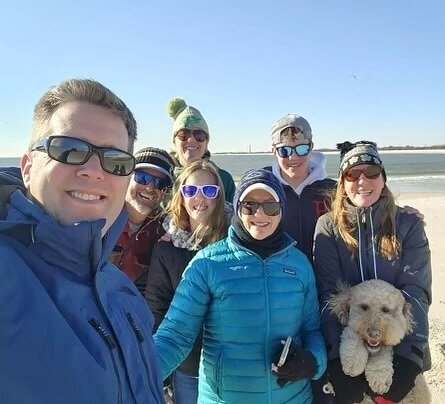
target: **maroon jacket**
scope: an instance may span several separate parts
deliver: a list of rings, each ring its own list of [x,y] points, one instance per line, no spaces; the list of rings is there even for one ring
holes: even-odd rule
[[[141,228],[135,234],[131,235],[129,225],[127,223],[114,248],[110,257],[110,261],[118,267],[131,278],[143,295],[146,287],[148,270],[153,248],[159,239],[165,232],[161,224],[162,219],[157,216],[147,218]]]

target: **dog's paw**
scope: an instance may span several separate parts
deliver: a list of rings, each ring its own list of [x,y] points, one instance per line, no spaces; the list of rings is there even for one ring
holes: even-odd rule
[[[343,370],[345,374],[351,376],[351,377],[355,377],[363,373],[366,363],[366,359],[364,360],[357,360],[359,361],[347,360],[348,361],[343,360],[341,361]]]
[[[363,340],[347,326],[343,331],[341,336],[340,355],[343,370],[345,374],[354,377],[363,373],[368,360],[369,354],[363,343]]]
[[[386,375],[381,372],[370,372],[365,370],[365,375],[369,385],[372,391],[378,394],[382,394],[386,393],[389,389],[392,383],[392,374]]]

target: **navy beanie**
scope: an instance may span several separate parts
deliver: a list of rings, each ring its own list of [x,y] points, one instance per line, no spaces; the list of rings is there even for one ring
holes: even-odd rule
[[[263,169],[254,169],[246,172],[242,177],[236,189],[233,201],[233,205],[235,213],[237,216],[238,205],[245,197],[247,194],[256,189],[263,189],[270,193],[277,202],[280,202],[282,215],[284,214],[285,199],[286,199],[283,188],[280,182],[271,171]]]

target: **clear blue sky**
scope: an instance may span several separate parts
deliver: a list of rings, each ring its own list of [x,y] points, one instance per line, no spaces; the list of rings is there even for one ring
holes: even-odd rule
[[[62,1],[0,0],[0,129],[1,141],[0,156],[17,156],[23,154],[31,129],[32,107],[49,86],[71,77],[94,78],[106,85],[124,100],[134,113],[139,124],[139,139],[136,147],[155,146],[168,148],[171,140],[171,121],[164,108],[171,97],[182,96],[188,104],[199,108],[210,126],[211,136],[210,151],[247,151],[249,143],[254,151],[270,150],[269,126],[284,113],[297,113],[305,117],[312,125],[316,147],[334,147],[337,141],[368,139],[377,141],[381,146],[445,144],[445,2],[441,0],[420,2],[407,0],[265,1],[260,0],[150,1],[102,1],[92,0]]]

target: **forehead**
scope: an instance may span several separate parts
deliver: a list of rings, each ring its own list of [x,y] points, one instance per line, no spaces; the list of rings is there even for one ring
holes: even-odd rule
[[[82,102],[70,102],[59,107],[52,116],[50,121],[51,133],[76,137],[87,141],[97,146],[114,147],[127,150],[129,142],[127,130],[123,121],[119,116],[110,110],[100,106]]]
[[[346,171],[350,171],[355,169],[359,170],[363,170],[367,168],[368,167],[373,166],[369,164],[360,164],[355,166],[354,166],[346,170]]]
[[[299,139],[290,139],[287,141],[284,140],[286,139],[281,139],[283,140],[279,143],[275,144],[275,148],[277,148],[283,146],[291,146],[293,147],[304,144],[309,145],[310,143],[311,142],[305,139],[297,140]]]
[[[211,172],[203,170],[199,170],[194,172],[190,175],[187,178],[184,183],[186,184],[201,185],[216,185],[216,180],[214,176]]]
[[[275,201],[275,200],[272,195],[268,192],[262,189],[257,189],[248,193],[243,200],[244,201],[256,201],[260,202],[267,201]]]

